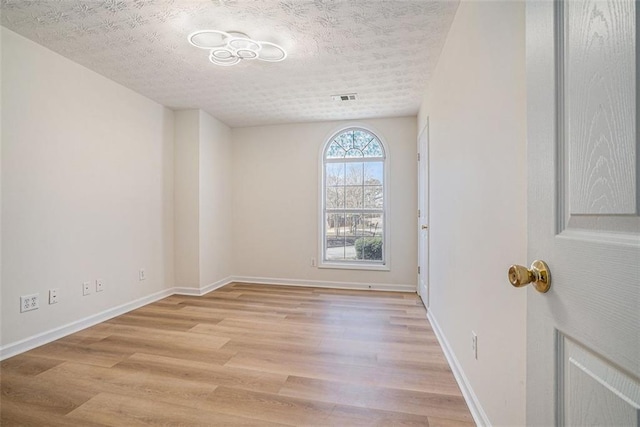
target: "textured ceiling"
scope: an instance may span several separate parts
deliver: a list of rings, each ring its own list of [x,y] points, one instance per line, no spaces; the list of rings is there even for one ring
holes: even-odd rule
[[[166,106],[175,109],[200,108],[233,127],[280,123],[401,116],[416,114],[428,79],[434,68],[458,5],[456,1],[398,0],[34,0],[0,0],[2,25]],[[232,67],[217,66],[209,62],[207,51],[193,47],[187,41],[187,35],[201,28],[244,32],[254,39],[274,42],[284,47],[290,56],[283,62],[244,61]],[[346,102],[333,101],[330,95],[357,92],[359,100]]]

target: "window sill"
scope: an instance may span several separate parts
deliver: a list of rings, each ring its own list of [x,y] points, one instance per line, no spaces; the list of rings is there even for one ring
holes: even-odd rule
[[[324,262],[318,264],[318,268],[327,269],[339,269],[358,270],[381,271],[390,271],[389,265],[385,264],[368,264],[368,265],[348,263],[336,262]]]

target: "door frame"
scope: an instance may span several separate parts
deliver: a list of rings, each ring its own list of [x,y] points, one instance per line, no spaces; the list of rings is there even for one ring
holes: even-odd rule
[[[430,280],[429,255],[430,251],[429,236],[429,229],[422,230],[422,224],[429,226],[429,144],[429,118],[427,115],[424,127],[420,130],[417,140],[417,179],[418,183],[417,187],[418,191],[417,198],[418,205],[417,226],[418,245],[417,250],[418,259],[417,292],[423,302],[424,305],[428,310],[430,302]]]

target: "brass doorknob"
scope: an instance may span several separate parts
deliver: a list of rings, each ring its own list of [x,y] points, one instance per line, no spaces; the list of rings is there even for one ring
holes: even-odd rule
[[[529,269],[520,265],[512,265],[508,271],[509,282],[515,287],[523,287],[532,282],[536,290],[542,293],[546,293],[550,289],[551,283],[550,271],[547,265],[544,261],[534,260]]]
[[[428,226],[427,225],[423,225],[420,227],[424,230],[428,229]]]

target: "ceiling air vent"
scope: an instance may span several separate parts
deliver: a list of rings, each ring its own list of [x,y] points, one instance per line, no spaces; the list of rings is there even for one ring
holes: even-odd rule
[[[332,100],[337,101],[345,102],[348,101],[352,101],[357,100],[357,93],[350,93],[346,94],[334,95],[331,96]]]

